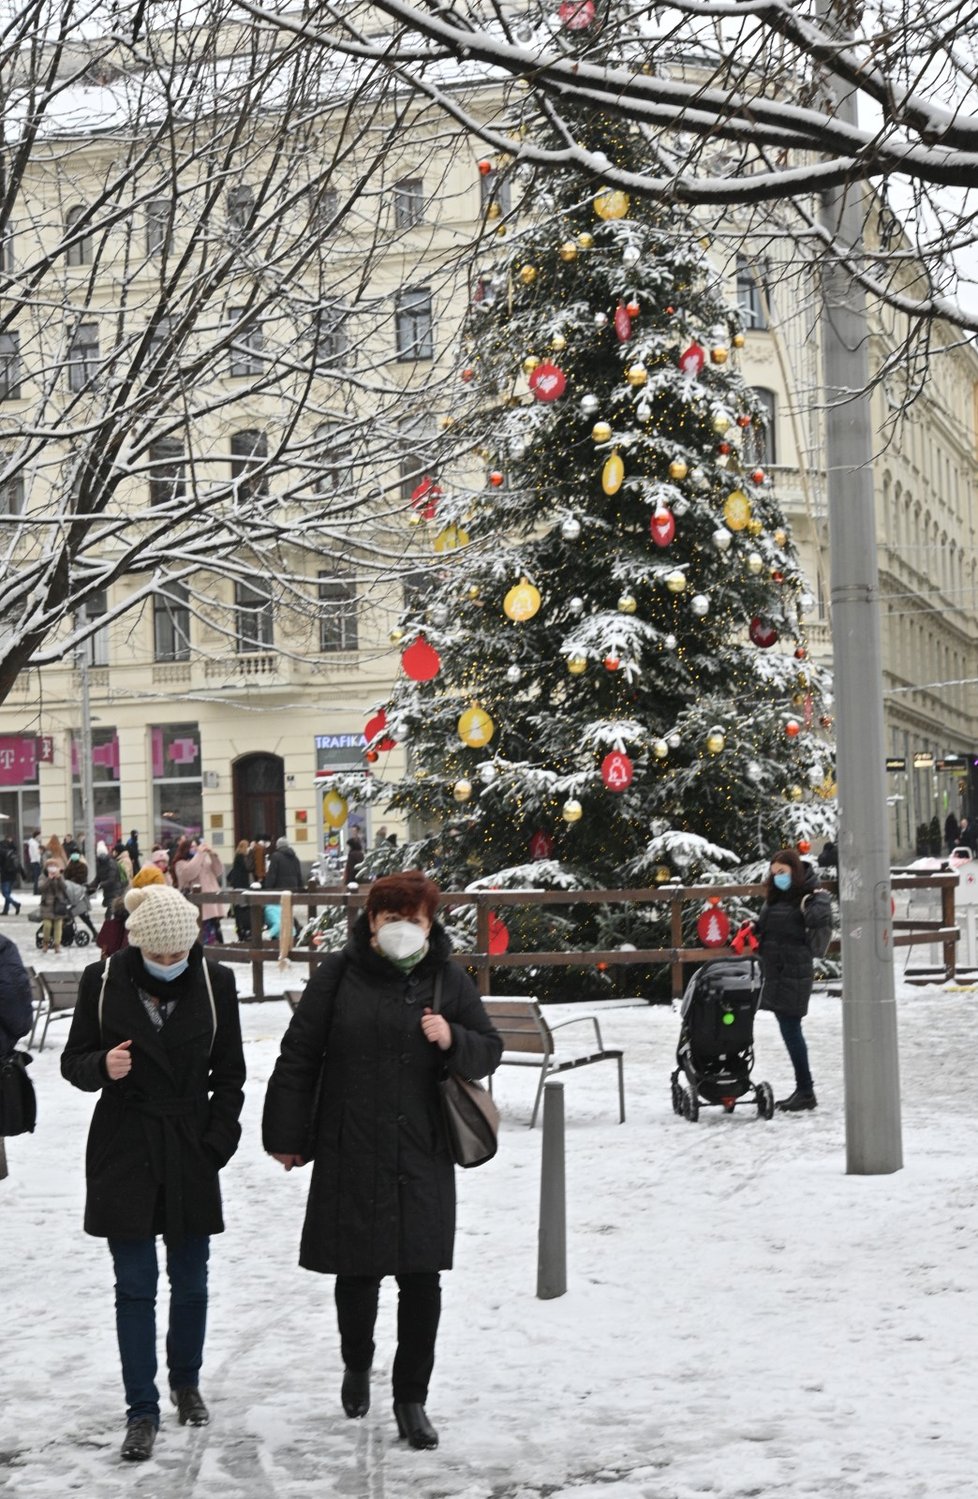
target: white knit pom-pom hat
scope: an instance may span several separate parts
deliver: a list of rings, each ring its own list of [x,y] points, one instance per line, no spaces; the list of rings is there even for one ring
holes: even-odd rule
[[[130,945],[155,953],[168,954],[189,950],[198,937],[198,910],[176,889],[158,885],[149,885],[143,888],[129,888],[123,901],[130,914],[126,924]]]

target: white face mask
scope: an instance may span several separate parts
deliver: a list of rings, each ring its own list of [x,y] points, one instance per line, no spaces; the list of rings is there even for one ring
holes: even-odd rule
[[[395,960],[402,960],[412,957],[424,947],[427,941],[426,933],[416,924],[407,920],[397,920],[385,923],[378,928],[376,939],[378,947],[385,956]]]

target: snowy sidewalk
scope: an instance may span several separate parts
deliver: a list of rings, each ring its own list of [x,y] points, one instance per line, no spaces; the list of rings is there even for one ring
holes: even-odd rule
[[[340,1369],[330,1279],[299,1271],[295,1261],[307,1176],[280,1172],[260,1151],[261,1096],[289,1013],[281,999],[242,1007],[249,1078],[242,1147],[223,1176],[228,1232],[213,1241],[210,1331],[202,1383],[214,1424],[194,1433],[166,1416],[153,1460],[135,1470],[118,1462],[123,1407],[113,1326],[110,1258],[103,1243],[81,1233],[84,1140],[93,1101],[62,1082],[57,1065],[67,1026],[58,1021],[32,1071],[41,1103],[37,1134],[9,1142],[11,1178],[0,1186],[4,1260],[3,1402],[0,1411],[0,1492],[23,1499],[142,1494],[157,1499],[329,1499],[596,1499],[613,1491],[617,1499],[973,1499],[978,1461],[973,1342],[978,1316],[975,1045],[978,993],[904,989],[899,1003],[906,1169],[886,1178],[845,1176],[839,1001],[818,996],[807,1027],[821,1108],[813,1115],[759,1122],[747,1108],[731,1117],[706,1109],[695,1127],[672,1115],[668,1083],[679,1021],[666,1007],[602,1008],[606,1044],[624,1046],[628,1123],[618,1126],[614,1069],[594,1067],[566,1076],[569,1294],[550,1303],[535,1300],[540,1132],[526,1129],[535,1080],[517,1068],[502,1069],[496,1090],[506,1119],[498,1160],[460,1178],[456,1269],[445,1277],[444,1317],[428,1410],[442,1438],[436,1453],[413,1453],[396,1440],[387,1379],[393,1347],[393,1286],[383,1290],[373,1408],[366,1422],[348,1423],[339,1406]],[[758,1018],[758,1076],[788,1088],[788,1066],[771,1016]]]

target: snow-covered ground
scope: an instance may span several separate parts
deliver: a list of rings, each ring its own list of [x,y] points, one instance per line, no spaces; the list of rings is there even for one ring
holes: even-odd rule
[[[110,1259],[104,1244],[82,1234],[83,1150],[92,1101],[60,1080],[59,1055],[68,1023],[56,1020],[32,1071],[41,1104],[37,1134],[8,1142],[11,1178],[0,1186],[3,1309],[0,1493],[26,1498],[140,1493],[158,1499],[347,1496],[351,1499],[598,1499],[748,1499],[972,1499],[978,1487],[978,1424],[973,1346],[978,1319],[975,1042],[978,992],[901,986],[899,998],[905,1170],[882,1178],[845,1175],[839,1000],[817,996],[807,1026],[820,1105],[817,1114],[760,1121],[746,1108],[731,1117],[706,1109],[695,1127],[672,1114],[668,1084],[679,1021],[667,1008],[628,1004],[600,1007],[605,1043],[624,1047],[628,1123],[617,1125],[615,1067],[604,1063],[565,1076],[569,1292],[550,1302],[535,1299],[541,1129],[527,1130],[535,1077],[524,1069],[502,1068],[496,1090],[505,1118],[496,1162],[460,1176],[456,1270],[444,1277],[444,1316],[428,1410],[442,1437],[438,1451],[417,1454],[398,1442],[389,1404],[394,1285],[383,1290],[372,1412],[364,1423],[343,1418],[331,1280],[301,1271],[295,1262],[307,1177],[283,1172],[261,1153],[259,1125],[263,1092],[289,1012],[281,999],[242,1007],[249,1080],[242,1147],[223,1176],[228,1232],[212,1241],[211,1316],[202,1386],[213,1424],[193,1432],[166,1415],[153,1461],[135,1468],[118,1460],[123,1404],[114,1337]],[[772,1017],[758,1018],[758,1076],[787,1092],[790,1072]],[[2,922],[26,942],[34,935],[22,920]],[[51,963],[80,967],[85,955],[71,951]]]

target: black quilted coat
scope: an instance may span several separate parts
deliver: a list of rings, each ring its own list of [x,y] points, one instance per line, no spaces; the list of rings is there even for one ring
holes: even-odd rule
[[[433,923],[428,954],[408,977],[371,947],[368,919],[362,916],[344,950],[321,963],[306,988],[287,1031],[267,1090],[263,1123],[263,1144],[269,1153],[305,1155],[314,1094],[324,1055],[326,1060],[315,1141],[315,1156],[300,1251],[300,1265],[316,1272],[372,1276],[451,1269],[455,1226],[455,1181],[436,1082],[445,1064],[471,1078],[487,1077],[498,1065],[503,1043],[486,1014],[471,979],[450,958],[449,940],[438,922]],[[423,1009],[431,1004],[435,975],[444,972],[441,1010],[453,1029],[453,1047],[446,1053],[425,1039],[420,1024]]]
[[[87,1145],[85,1230],[95,1236],[135,1239],[166,1232],[174,1237],[218,1233],[224,1228],[218,1173],[235,1152],[239,1139],[245,1070],[234,976],[229,969],[205,959],[199,944],[191,949],[189,970],[170,985],[147,976],[138,949],[128,948],[112,957],[100,1026],[98,1011],[104,963],[91,964],[83,972],[69,1036],[60,1062],[63,1076],[82,1091],[102,1091],[93,1113]],[[162,1029],[155,1029],[138,995],[136,983],[158,995],[179,992],[179,998]],[[125,1078],[110,1082],[105,1069],[105,1052],[131,1038],[132,1069]],[[217,1017],[216,1032],[202,969],[207,960]]]
[[[802,900],[816,889],[816,878],[812,872],[802,886],[783,893],[775,890],[771,901],[765,901],[755,925],[755,935],[758,939],[762,974],[761,1008],[791,1016],[803,1017],[807,1014],[814,976],[813,959],[806,940]]]

